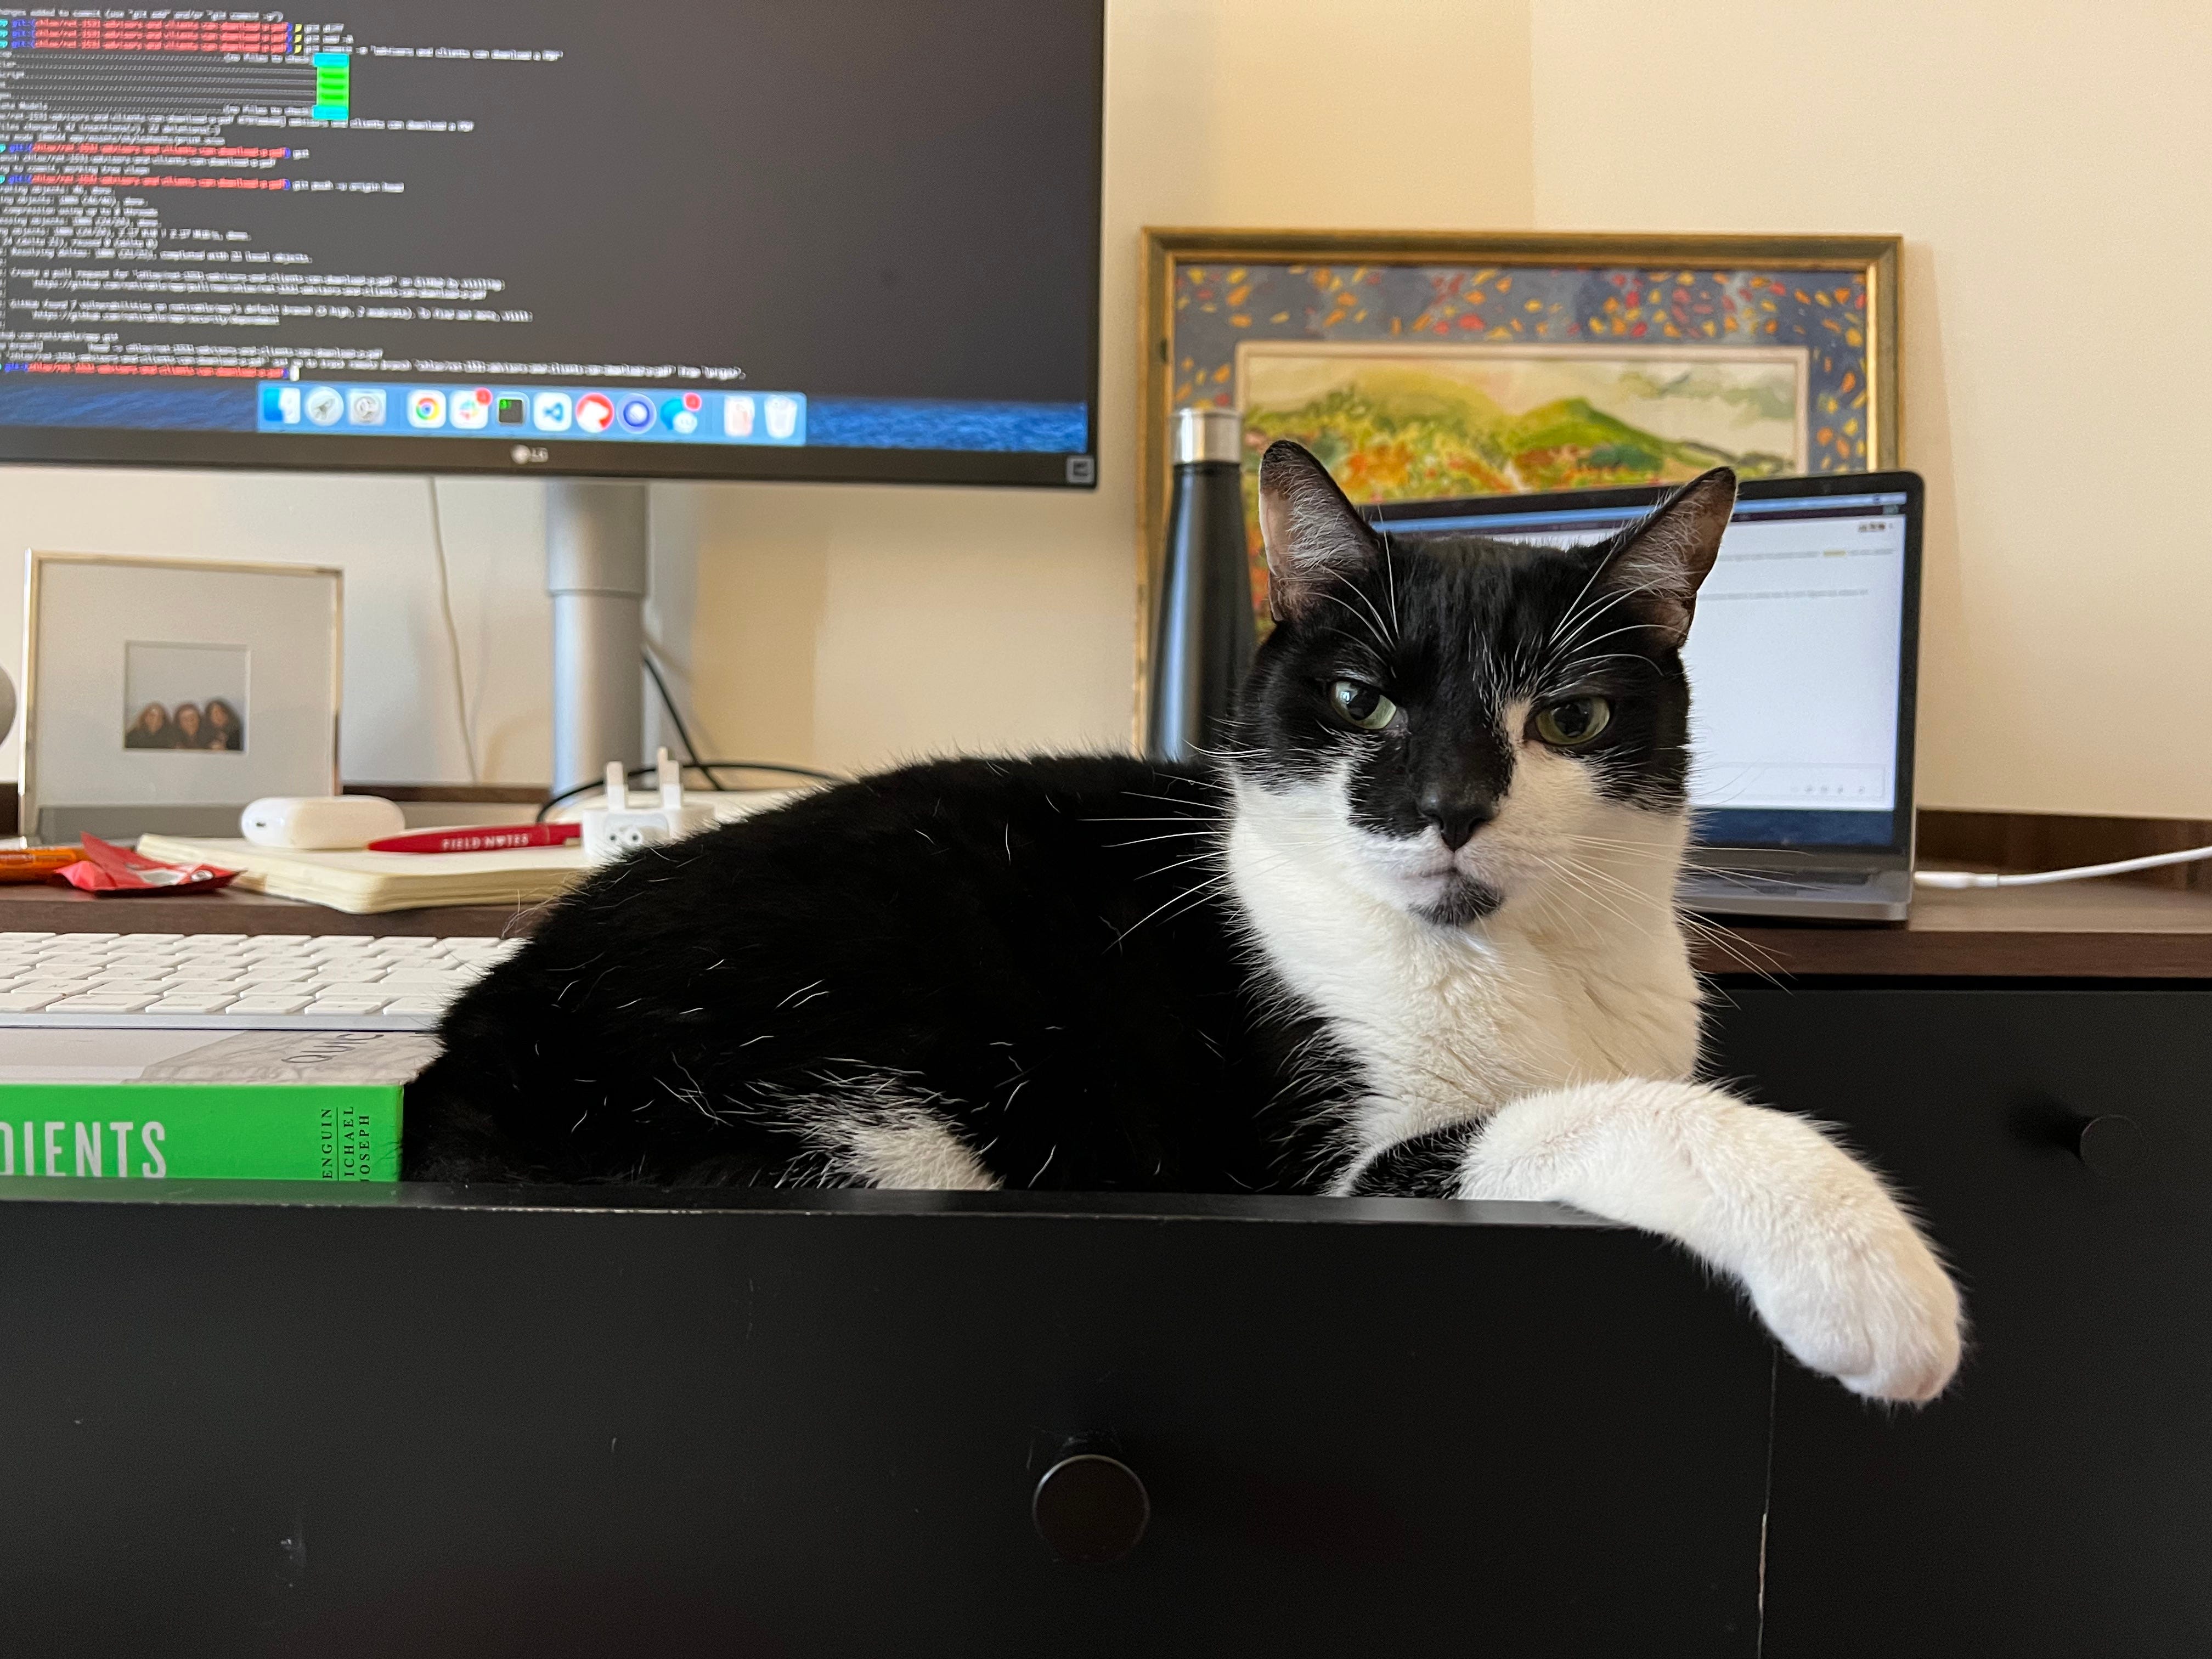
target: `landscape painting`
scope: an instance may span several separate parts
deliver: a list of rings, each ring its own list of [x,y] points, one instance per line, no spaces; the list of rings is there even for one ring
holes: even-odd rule
[[[1236,397],[1244,420],[1245,515],[1255,593],[1264,593],[1266,574],[1257,508],[1258,460],[1270,442],[1290,437],[1314,452],[1356,503],[1684,481],[1719,465],[1748,477],[1807,471],[1808,355],[1804,347],[1721,347],[1635,353],[1542,344],[1413,346],[1244,340],[1236,349]]]
[[[1377,501],[1681,480],[1723,464],[1750,477],[1805,471],[1808,383],[1808,352],[1802,347],[1689,348],[1659,354],[1532,344],[1419,346],[1246,340],[1237,349],[1237,396],[1248,437],[1249,471],[1267,443],[1291,437],[1313,450],[1356,501]]]

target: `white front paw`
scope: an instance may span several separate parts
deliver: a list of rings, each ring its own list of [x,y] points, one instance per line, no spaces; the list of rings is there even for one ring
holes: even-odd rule
[[[1963,1319],[1959,1294],[1948,1276],[1904,1215],[1892,1209],[1887,1215],[1856,1215],[1838,1228],[1811,1228],[1743,1275],[1755,1306],[1770,1329],[1794,1357],[1812,1370],[1832,1376],[1853,1392],[1874,1399],[1923,1403],[1943,1391],[1960,1359]]]

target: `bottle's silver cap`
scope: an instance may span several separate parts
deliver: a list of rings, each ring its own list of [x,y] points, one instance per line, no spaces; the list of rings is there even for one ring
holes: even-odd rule
[[[1242,421],[1235,410],[1209,406],[1190,406],[1176,410],[1173,429],[1173,463],[1178,465],[1202,462],[1242,462]]]

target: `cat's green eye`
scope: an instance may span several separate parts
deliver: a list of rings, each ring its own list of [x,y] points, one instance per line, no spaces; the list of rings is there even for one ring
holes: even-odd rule
[[[1610,723],[1612,711],[1608,701],[1602,696],[1589,696],[1565,700],[1537,710],[1534,720],[1535,733],[1545,743],[1560,748],[1573,748],[1586,744],[1601,734]]]
[[[1355,681],[1340,678],[1331,685],[1331,698],[1339,715],[1349,725],[1366,731],[1380,731],[1388,726],[1397,712],[1397,706],[1374,687]]]

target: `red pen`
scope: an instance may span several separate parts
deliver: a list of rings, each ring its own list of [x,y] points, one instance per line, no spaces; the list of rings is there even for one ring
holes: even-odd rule
[[[564,845],[581,839],[581,825],[573,823],[540,823],[526,824],[425,831],[386,837],[368,842],[366,848],[370,851],[416,854],[471,853]]]

